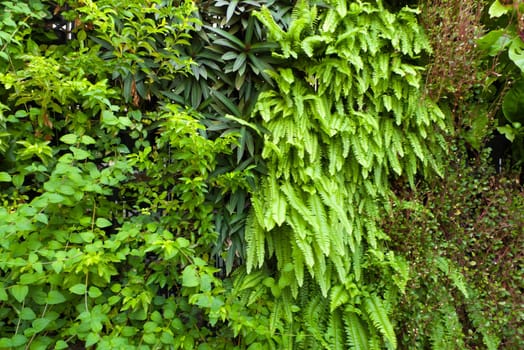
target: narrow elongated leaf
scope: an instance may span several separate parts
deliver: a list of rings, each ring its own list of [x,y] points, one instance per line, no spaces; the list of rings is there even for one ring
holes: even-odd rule
[[[205,26],[205,28],[221,36],[226,39],[231,43],[235,43],[234,44],[238,49],[243,50],[245,49],[245,44],[239,39],[235,36],[221,29],[210,26]]]
[[[237,106],[227,97],[221,92],[217,90],[213,90],[211,95],[215,98],[227,108],[231,113],[232,114],[237,117],[241,117],[241,113]]]

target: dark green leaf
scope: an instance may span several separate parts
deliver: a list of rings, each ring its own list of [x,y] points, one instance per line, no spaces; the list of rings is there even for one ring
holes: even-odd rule
[[[212,96],[214,97],[226,107],[234,116],[239,117],[241,116],[241,113],[237,106],[228,98],[222,93],[217,90],[213,90],[212,92]]]
[[[239,39],[235,36],[221,29],[210,26],[205,26],[205,28],[209,30],[218,34],[229,41],[229,42],[234,43],[237,48],[242,50],[245,48],[245,44]],[[214,42],[217,43],[217,41]]]
[[[244,53],[242,53],[238,55],[234,63],[232,70],[234,71],[238,71],[245,63],[246,59],[246,54]],[[241,72],[240,74],[242,74]]]

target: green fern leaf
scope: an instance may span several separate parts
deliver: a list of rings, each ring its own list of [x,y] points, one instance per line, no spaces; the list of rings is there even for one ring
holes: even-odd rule
[[[368,343],[368,335],[366,330],[362,324],[358,315],[353,312],[346,312],[344,319],[345,328],[346,332],[347,342],[352,350],[370,350]]]
[[[268,35],[276,41],[279,42],[284,38],[285,33],[282,29],[274,20],[271,13],[267,7],[263,6],[260,11],[254,11],[253,14],[268,30]]]
[[[274,303],[269,319],[269,326],[270,334],[273,336],[277,327],[280,322],[281,303],[279,298],[277,298]]]
[[[304,263],[305,265],[304,257],[302,253],[296,245],[292,249],[292,254],[294,270],[296,279],[299,286],[303,286],[304,276]]]
[[[345,350],[344,334],[344,330],[342,321],[340,315],[340,313],[336,311],[332,311],[329,320],[326,335],[329,345],[329,350]]]
[[[280,226],[284,223],[286,216],[287,203],[285,198],[282,195],[279,190],[275,177],[271,177],[271,181],[269,181],[270,193],[271,191],[272,205],[271,210],[272,218],[277,225]]]
[[[396,349],[397,345],[397,342],[393,327],[388,317],[385,309],[380,298],[375,295],[371,295],[365,299],[364,304],[365,309],[367,314],[373,323],[374,327],[381,332],[385,340],[389,343],[392,348]]]
[[[347,303],[349,299],[349,295],[343,285],[336,285],[331,289],[330,298],[330,311],[332,312],[339,307]]]
[[[361,245],[359,245],[355,250],[353,253],[352,259],[353,265],[353,270],[355,277],[356,282],[360,281],[361,275],[361,269],[362,249],[363,249]]]
[[[315,234],[317,243],[321,249],[324,255],[329,256],[330,254],[330,234],[334,234],[328,225],[325,211],[321,200],[318,195],[311,195],[309,198],[309,203],[310,211],[314,219],[315,224],[314,226],[316,231]]]

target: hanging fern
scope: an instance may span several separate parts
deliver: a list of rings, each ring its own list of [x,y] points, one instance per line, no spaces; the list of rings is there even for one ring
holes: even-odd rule
[[[368,350],[370,349],[368,341],[367,331],[362,324],[360,318],[353,312],[347,312],[345,316],[345,326],[347,341],[348,345],[355,350]]]
[[[253,207],[246,230],[247,252],[247,271],[253,271],[269,263],[268,258],[275,256],[280,288],[302,301],[302,318],[293,320],[314,340],[301,342],[313,348],[343,349],[397,348],[393,325],[389,317],[397,297],[406,285],[409,272],[405,261],[389,252],[384,243],[388,238],[378,227],[377,222],[392,194],[390,179],[403,176],[413,185],[417,176],[437,171],[443,151],[442,133],[445,118],[436,105],[420,93],[422,67],[416,65],[418,55],[429,47],[412,9],[405,8],[396,13],[388,12],[379,1],[326,1],[326,6],[311,6],[308,1],[302,0],[296,4],[288,30],[281,30],[264,7],[254,15],[268,28],[269,37],[280,43],[280,50],[274,55],[286,59],[286,67],[269,73],[274,81],[273,89],[260,93],[253,117],[266,131],[262,155],[267,165],[267,176],[261,179],[252,201]],[[275,302],[271,317],[271,332],[275,332],[282,317],[282,302]],[[317,285],[306,293],[316,293],[311,299],[301,299],[305,280]]]
[[[395,335],[392,324],[390,322],[385,310],[379,297],[375,295],[373,295],[367,298],[366,298],[364,303],[365,309],[369,317],[372,321],[376,329],[377,329],[381,332],[388,343],[395,349],[397,344]]]

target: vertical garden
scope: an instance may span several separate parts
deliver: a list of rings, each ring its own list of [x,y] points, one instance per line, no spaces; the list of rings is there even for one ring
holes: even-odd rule
[[[519,349],[524,347],[524,197],[522,169],[524,158],[524,3],[520,1],[432,1],[140,0],[0,1],[0,349]]]

